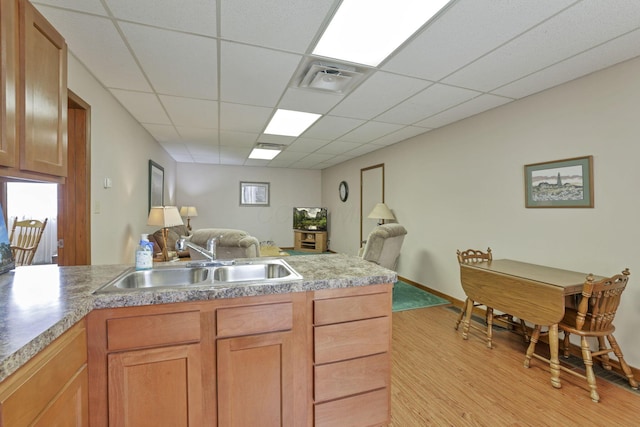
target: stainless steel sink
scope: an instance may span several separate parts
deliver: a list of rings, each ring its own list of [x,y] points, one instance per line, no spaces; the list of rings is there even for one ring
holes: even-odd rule
[[[132,268],[127,270],[107,284],[98,289],[94,293],[101,293],[171,288],[178,289],[199,286],[212,286],[233,283],[237,284],[242,282],[269,283],[288,280],[299,280],[303,277],[281,259],[246,261],[229,265],[192,266],[186,265],[178,267],[163,267],[146,270],[137,271]]]

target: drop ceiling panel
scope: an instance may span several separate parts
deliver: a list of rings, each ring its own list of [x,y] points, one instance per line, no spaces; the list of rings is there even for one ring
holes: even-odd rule
[[[286,148],[286,152],[294,152],[311,153],[316,151],[322,147],[330,143],[330,141],[318,139],[308,138],[299,138]]]
[[[116,18],[142,23],[154,26],[163,27],[187,32],[212,36],[216,36],[217,31],[216,22],[216,0],[191,0],[186,4],[181,4],[176,8],[176,0],[105,0],[105,2]]]
[[[220,103],[220,129],[225,130],[251,132],[255,132],[259,133],[263,131],[272,113],[272,109],[268,108],[228,103]]]
[[[162,142],[177,142],[180,138],[174,126],[170,125],[151,124],[147,123],[143,125],[147,130],[157,141]]]
[[[557,15],[514,40],[443,80],[443,82],[466,87],[471,87],[485,91],[490,91],[579,53],[592,48],[613,38],[637,28],[640,24],[640,9],[636,0],[627,0],[614,3],[593,1],[589,2],[581,2],[569,8],[570,13],[566,11]]]
[[[317,150],[316,153],[338,155],[350,151],[359,147],[362,143],[342,141],[334,141]]]
[[[355,157],[370,153],[380,149],[384,147],[380,145],[370,144],[372,143],[368,144],[364,144],[356,148],[348,153],[348,154],[353,156]]]
[[[521,33],[563,9],[576,0],[548,0],[531,2],[483,0],[463,0],[455,3],[447,11],[386,64],[382,69],[432,80],[439,80],[487,53]]]
[[[207,129],[191,127],[182,127],[178,126],[177,130],[181,137],[181,141],[190,141],[209,144],[217,146],[219,141],[218,132],[216,129]]]
[[[74,10],[103,16],[107,16],[107,13],[100,0],[37,0],[31,2],[39,9],[41,4],[55,6],[54,7]]]
[[[326,114],[337,104],[344,99],[344,96],[337,94],[310,89],[288,88],[285,93],[279,105],[280,108],[320,114]]]
[[[108,19],[55,9],[41,6],[40,10],[55,27],[59,28],[67,43],[69,51],[81,61],[107,87],[151,92],[150,87],[127,47],[112,22]]]
[[[382,72],[376,72],[351,93],[347,98],[331,111],[331,115],[339,115],[363,119],[371,119],[429,86],[433,82]]]
[[[111,92],[134,117],[135,119],[144,124],[171,124],[170,120],[155,94],[112,89]]]
[[[301,56],[252,46],[223,42],[221,46],[221,101],[271,107],[275,106],[285,90],[300,61]]]
[[[177,155],[184,156],[188,156],[190,163],[192,160],[191,155],[188,150],[187,146],[185,144],[178,142],[174,142],[169,141],[165,142],[161,142],[161,144],[168,153],[173,156]]]
[[[305,53],[317,33],[327,14],[333,7],[334,1],[297,0],[293,4],[291,0],[275,0],[265,1],[245,0],[221,1],[221,35],[223,39],[231,39],[250,44],[258,45],[300,53]]]
[[[214,101],[196,99],[161,95],[160,99],[175,126],[190,126],[198,128],[218,128],[218,103]]]
[[[414,126],[407,126],[403,128],[375,140],[370,143],[371,144],[385,146],[390,145],[424,133],[429,131],[430,129],[422,127]]]
[[[326,140],[330,141],[336,139],[366,122],[363,120],[331,116],[323,116],[309,129],[302,134],[306,138],[313,138]]]
[[[242,132],[228,131],[220,131],[220,145],[231,146],[253,147],[255,144],[259,134],[257,133]]]
[[[139,61],[154,88],[158,93],[179,96],[206,99],[217,99],[217,48],[215,39],[154,28],[135,24],[121,23],[121,27],[129,42],[135,55]]]
[[[480,95],[480,93],[475,91],[439,84],[434,84],[418,94],[394,108],[376,118],[379,121],[409,125],[424,119],[440,112],[446,109]]]
[[[485,94],[444,111],[427,119],[416,123],[417,126],[432,128],[440,127],[452,123],[461,119],[475,115],[487,110],[503,105],[512,101],[512,99],[495,95]]]
[[[377,139],[405,127],[404,125],[385,123],[381,122],[369,121],[368,122],[341,137],[340,140],[353,142],[364,143]]]
[[[251,147],[224,146],[220,145],[220,164],[237,165],[243,165],[246,159],[251,151]]]
[[[552,86],[558,85],[578,77],[632,58],[640,55],[640,30],[636,30],[602,45],[537,72],[493,91],[494,93],[515,98],[521,98],[540,91]]]

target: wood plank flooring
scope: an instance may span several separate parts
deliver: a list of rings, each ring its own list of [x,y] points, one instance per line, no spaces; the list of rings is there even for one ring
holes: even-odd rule
[[[466,342],[454,328],[456,313],[445,306],[440,306],[393,313],[392,427],[431,426],[539,426],[639,426],[640,394],[625,390],[619,386],[603,380],[597,382],[601,400],[597,404],[590,400],[586,381],[561,373],[562,389],[556,389],[550,385],[549,367],[534,359],[529,370],[523,367],[525,344],[520,336],[504,330],[494,330],[494,349],[488,349],[483,338],[473,332]]]

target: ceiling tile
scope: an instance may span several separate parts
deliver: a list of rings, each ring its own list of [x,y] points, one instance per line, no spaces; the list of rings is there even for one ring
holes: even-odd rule
[[[294,4],[290,0],[275,0],[265,1],[245,0],[221,1],[221,35],[223,39],[233,39],[241,42],[301,53],[305,53],[318,32],[327,14],[334,6],[334,1],[296,0]]]
[[[229,131],[220,131],[220,141],[221,145],[229,146],[233,146],[252,147],[254,146],[258,137],[258,133],[241,132]]]
[[[438,113],[454,105],[461,103],[479,95],[481,93],[465,89],[439,84],[434,84],[418,94],[394,108],[376,118],[376,120],[384,122],[403,124],[412,124]]]
[[[369,121],[340,138],[340,140],[353,142],[364,143],[374,140],[405,127],[404,125],[386,123],[371,121]]]
[[[434,21],[419,35],[384,65],[382,69],[435,81],[439,80],[487,53],[521,33],[565,8],[576,0],[538,0],[533,2],[482,0],[461,0],[456,2],[438,19]]]
[[[130,44],[136,57],[140,62],[154,89],[159,93],[186,97],[206,99],[217,99],[217,45],[215,39],[154,28],[135,24],[121,23],[120,25]]]
[[[563,83],[634,57],[640,55],[640,30],[636,30],[585,52],[515,81],[492,92],[498,94],[515,98],[520,98]]]
[[[371,144],[363,144],[347,153],[355,157],[370,153],[379,149],[383,148],[383,146]]]
[[[143,91],[151,91],[151,88],[117,30],[110,20],[103,18],[45,7],[41,7],[42,12],[53,25],[60,30],[67,43],[69,51],[81,61],[106,87],[113,88]]]
[[[290,79],[302,56],[267,49],[233,43],[221,42],[221,101],[263,106],[275,106],[286,89]]]
[[[334,116],[324,116],[315,122],[315,124],[302,135],[306,138],[311,138],[327,140],[333,140],[338,138],[364,123],[364,120],[353,119]]]
[[[344,99],[344,96],[338,94],[309,89],[293,88],[289,87],[286,91],[279,105],[279,108],[313,113],[324,114],[328,112],[337,104]]]
[[[171,124],[171,123],[165,111],[162,107],[155,94],[127,91],[112,89],[111,92],[120,102],[134,117],[138,122],[145,124]]]
[[[297,140],[287,147],[286,151],[289,152],[293,151],[296,152],[311,153],[316,151],[322,147],[330,143],[330,141],[318,139],[308,138],[298,138]]]
[[[412,96],[429,86],[433,82],[382,72],[376,72],[358,87],[345,99],[335,108],[331,112],[332,115],[338,115],[363,119],[371,119],[384,112],[390,108]]]
[[[640,8],[635,0],[616,1],[613,7],[611,3],[594,1],[577,3],[570,8],[543,23],[463,69],[444,79],[443,82],[460,86],[473,88],[483,91],[490,91],[558,62],[568,57],[589,49],[636,28],[640,25]]]
[[[352,150],[362,145],[362,143],[342,141],[334,141],[317,150],[316,153],[338,155]]]
[[[224,146],[220,145],[220,163],[224,164],[233,165],[243,165],[248,156],[251,151],[251,147]]]
[[[30,1],[40,10],[40,5],[49,5],[58,8],[68,9],[78,11],[104,16],[108,15],[100,0],[35,0]]]
[[[449,124],[461,119],[475,115],[487,110],[503,105],[512,101],[512,99],[495,95],[485,94],[464,103],[453,107],[422,121],[418,122],[414,125],[429,128],[435,128]]]
[[[157,141],[162,142],[175,142],[180,140],[180,137],[177,132],[174,126],[170,125],[165,125],[145,123],[144,126],[147,130]]]
[[[213,36],[217,36],[216,17],[216,0],[189,0],[188,4],[176,6],[176,0],[105,0],[106,4],[116,18],[162,27],[193,33]]]
[[[220,103],[220,121],[221,119],[220,129],[225,130],[251,132],[261,133],[266,126],[267,122],[270,118],[273,110],[269,108],[227,103]]]
[[[218,106],[217,102],[213,101],[161,95],[160,99],[175,126],[191,126],[199,128],[218,128]]]
[[[374,140],[369,144],[380,145],[385,146],[390,145],[410,138],[427,132],[431,129],[428,128],[415,126],[407,126],[403,128],[382,137]]]
[[[181,137],[181,141],[190,141],[202,143],[213,144],[218,144],[219,142],[218,129],[207,129],[191,127],[183,127],[177,126],[177,130]]]

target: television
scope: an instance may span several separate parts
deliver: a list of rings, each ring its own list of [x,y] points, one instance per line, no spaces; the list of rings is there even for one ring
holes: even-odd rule
[[[317,231],[327,231],[327,209],[320,207],[293,207],[293,228],[298,230]]]

